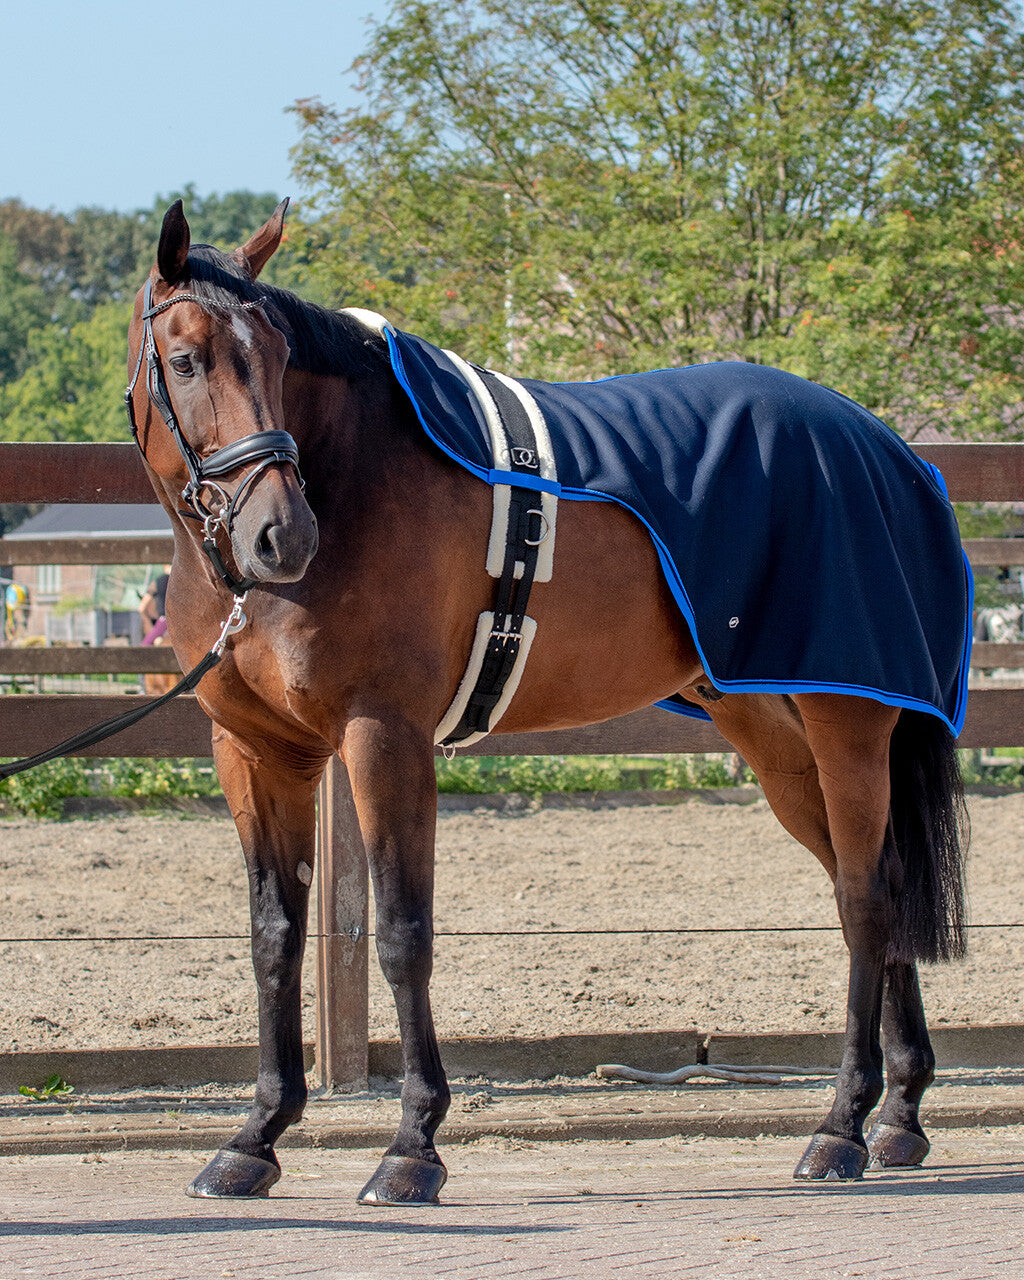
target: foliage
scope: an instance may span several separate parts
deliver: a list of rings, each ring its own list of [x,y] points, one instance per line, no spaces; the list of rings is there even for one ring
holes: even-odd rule
[[[19,1086],[19,1093],[24,1096],[34,1101],[48,1101],[56,1097],[64,1097],[75,1092],[74,1086],[70,1084],[61,1076],[55,1073],[47,1078],[38,1088],[25,1085]]]
[[[57,818],[61,816],[65,797],[88,794],[88,782],[84,763],[78,758],[66,757],[55,760],[0,781],[0,802],[19,812],[40,818]]]
[[[14,811],[42,818],[60,818],[65,799],[74,796],[102,795],[120,797],[206,796],[222,794],[217,778],[208,761],[197,759],[110,758],[86,761],[76,757],[66,757],[55,760],[0,781],[0,803]]]
[[[626,758],[617,756],[519,757],[475,757],[461,756],[437,762],[438,792],[461,794],[571,792],[647,789],[684,789],[698,787],[730,787],[738,784],[720,755],[680,755],[651,758]],[[745,781],[752,777],[748,771],[744,776]]]
[[[126,439],[127,429],[123,401],[126,377],[124,349],[130,309],[126,304],[109,303],[97,309],[89,319],[75,324],[67,331],[55,326],[38,329],[27,335],[27,368],[20,378],[0,387],[0,416],[3,422],[3,435],[6,440],[114,441]]]
[[[534,795],[549,791],[565,792],[735,786],[737,780],[729,772],[722,757],[695,755],[635,758],[599,756],[539,757],[458,757],[437,762],[438,788],[442,793],[475,794],[519,792]],[[61,758],[0,781],[0,803],[10,810],[42,818],[60,818],[66,797],[92,795],[133,798],[221,796],[222,792],[210,760],[126,758],[92,759]]]
[[[176,195],[158,198],[151,209],[125,213],[84,207],[69,215],[31,209],[17,200],[0,201],[0,429],[5,440],[124,440],[125,335],[133,297],[154,258],[163,214]],[[194,239],[228,249],[236,248],[269,217],[278,202],[276,195],[241,191],[201,198],[190,185],[180,195],[185,201]],[[267,266],[267,279],[290,288],[299,280],[299,259],[285,247]]]
[[[541,377],[590,376],[719,357],[769,362],[839,387],[913,436],[926,426],[967,434],[1024,432],[1017,387],[1024,255],[1017,229],[1024,188],[1024,52],[1016,10],[1002,0],[857,0],[517,0],[396,0],[358,61],[365,106],[344,112],[313,98],[294,107],[303,128],[295,171],[316,193],[304,240],[323,289],[339,304],[372,306],[430,338],[517,373]]]
[[[0,385],[20,373],[27,362],[26,343],[30,332],[45,322],[47,315],[45,298],[39,289],[18,266],[16,245],[0,232]]]

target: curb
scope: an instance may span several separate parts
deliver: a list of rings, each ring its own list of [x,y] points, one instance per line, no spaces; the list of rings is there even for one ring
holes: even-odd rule
[[[763,1064],[771,1062],[834,1071],[842,1061],[843,1037],[839,1032],[744,1035],[687,1028],[668,1031],[581,1034],[530,1038],[500,1037],[467,1037],[442,1039],[439,1049],[450,1078],[483,1078],[493,1081],[536,1081],[560,1077],[585,1078],[601,1063],[624,1063],[662,1072],[697,1063]],[[158,1087],[185,1089],[210,1084],[254,1081],[259,1055],[256,1045],[186,1046],[159,1048],[32,1051],[0,1054],[0,1094],[17,1094],[21,1085],[38,1084],[56,1073],[81,1090],[111,1091]],[[929,1031],[939,1068],[1024,1067],[1024,1024],[994,1024],[978,1026],[938,1026]],[[402,1075],[401,1047],[397,1040],[370,1041],[368,1048],[368,1077],[395,1080]],[[314,1068],[313,1044],[304,1045],[306,1070]]]
[[[635,1111],[536,1119],[500,1118],[470,1120],[457,1117],[445,1121],[438,1138],[442,1146],[466,1145],[490,1137],[525,1143],[658,1140],[670,1138],[697,1139],[710,1137],[751,1138],[765,1136],[806,1137],[816,1129],[825,1109],[821,1106],[773,1106],[767,1098],[750,1109],[643,1113],[642,1106]],[[148,1150],[216,1151],[237,1134],[239,1125],[202,1124],[197,1116],[191,1125],[173,1121],[161,1126],[145,1120],[133,1125],[120,1118],[107,1125],[86,1126],[80,1123],[64,1132],[0,1135],[0,1156],[77,1155]],[[384,1149],[394,1140],[394,1118],[378,1122],[301,1124],[287,1131],[276,1144],[279,1150],[331,1150]],[[1007,1127],[1024,1124],[1024,1092],[1020,1101],[971,1104],[925,1104],[923,1122],[928,1130]]]

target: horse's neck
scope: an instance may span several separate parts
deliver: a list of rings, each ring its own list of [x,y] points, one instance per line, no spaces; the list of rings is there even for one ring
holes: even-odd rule
[[[343,501],[347,490],[356,489],[361,496],[398,480],[425,443],[403,394],[390,373],[351,379],[289,370],[284,385],[285,425],[298,442],[306,483]]]
[[[485,486],[467,485],[466,473],[436,450],[421,427],[404,392],[390,373],[348,382],[344,379],[289,372],[285,385],[285,420],[298,443],[308,498],[321,525],[322,543],[331,542],[335,556],[359,561],[370,544],[387,545],[400,558],[399,544],[411,544],[423,558],[423,529],[445,530],[445,536],[460,542],[464,526],[474,531],[469,536],[474,547],[480,538],[477,505],[486,507],[482,523],[489,521],[489,493],[484,494]]]

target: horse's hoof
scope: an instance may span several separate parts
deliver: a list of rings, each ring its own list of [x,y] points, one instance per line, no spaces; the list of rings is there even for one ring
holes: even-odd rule
[[[900,1127],[883,1123],[878,1123],[873,1126],[866,1139],[870,1158],[869,1168],[873,1170],[889,1168],[919,1166],[930,1151],[930,1142],[923,1135]]]
[[[358,1203],[390,1205],[422,1205],[438,1203],[438,1194],[447,1179],[447,1172],[442,1164],[417,1158],[397,1156],[385,1156],[375,1172],[358,1196]]]
[[[868,1162],[868,1153],[866,1148],[851,1140],[827,1133],[815,1133],[794,1172],[793,1178],[811,1180],[834,1181],[853,1181],[861,1178]]]
[[[220,1150],[186,1189],[187,1196],[198,1198],[266,1198],[269,1194],[270,1187],[280,1179],[281,1173],[278,1164],[235,1150],[226,1148]]]

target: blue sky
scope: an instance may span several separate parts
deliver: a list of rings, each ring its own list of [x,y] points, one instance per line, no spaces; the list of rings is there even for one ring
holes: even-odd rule
[[[290,174],[289,150],[298,140],[297,120],[284,109],[298,98],[316,96],[345,107],[358,102],[347,69],[368,41],[367,17],[385,18],[389,0],[299,0],[296,6],[259,0],[181,0],[174,4],[148,4],[143,0],[36,0],[3,6],[4,64],[0,84],[0,199],[16,197],[32,207],[69,211],[84,204],[125,211],[151,206],[155,198],[192,182],[201,195],[240,189],[298,197],[299,191]]]

